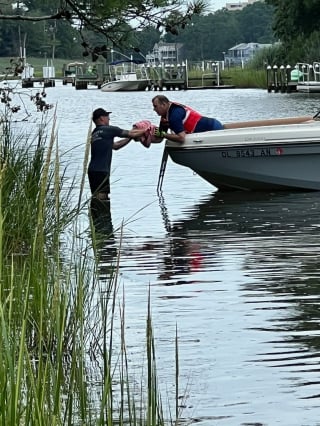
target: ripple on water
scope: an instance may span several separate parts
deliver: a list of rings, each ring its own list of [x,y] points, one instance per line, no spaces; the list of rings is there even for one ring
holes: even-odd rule
[[[319,194],[221,194],[189,170],[168,161],[163,184],[163,196],[158,198],[156,190],[163,148],[162,143],[147,150],[137,143],[131,143],[122,150],[115,152],[113,158],[111,215],[105,215],[105,227],[101,226],[101,268],[107,273],[111,261],[119,252],[120,228],[124,224],[119,277],[125,292],[126,304],[127,345],[131,363],[138,369],[144,356],[147,301],[150,288],[159,380],[164,395],[174,395],[175,341],[176,325],[179,337],[180,393],[186,397],[181,402],[185,418],[203,426],[237,426],[246,424],[308,426],[319,425],[320,412],[319,403],[319,272],[320,268],[319,247]],[[57,104],[59,144],[63,160],[68,166],[67,176],[81,182],[85,145],[93,109],[100,106],[112,111],[111,123],[129,129],[134,122],[143,119],[159,122],[150,102],[155,92],[128,94],[104,93],[97,90],[76,91],[71,85],[47,89],[47,102]],[[215,116],[223,122],[297,115],[297,104],[300,114],[312,115],[318,110],[318,98],[311,96],[292,94],[268,94],[265,90],[230,90],[222,91],[186,91],[165,93],[172,99],[192,106],[207,115]],[[87,180],[84,197],[90,195]],[[111,228],[114,232],[113,239],[108,238]]]

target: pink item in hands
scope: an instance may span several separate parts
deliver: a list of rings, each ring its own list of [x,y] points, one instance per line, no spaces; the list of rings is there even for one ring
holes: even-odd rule
[[[138,129],[145,129],[145,133],[140,138],[140,140],[141,144],[148,148],[150,147],[151,143],[159,142],[159,138],[157,138],[154,134],[155,130],[157,126],[153,125],[149,120],[143,120],[134,124],[133,127],[137,128]]]

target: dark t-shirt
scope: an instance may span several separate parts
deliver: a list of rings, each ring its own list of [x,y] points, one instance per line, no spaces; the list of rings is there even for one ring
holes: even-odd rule
[[[101,172],[110,173],[111,164],[112,158],[112,151],[113,147],[114,137],[126,137],[129,133],[127,131],[115,126],[98,125],[92,132],[91,141],[91,159],[89,164],[88,171],[95,172]]]
[[[178,134],[184,131],[183,121],[186,114],[186,110],[182,106],[171,104],[168,115],[169,127],[174,133]],[[197,124],[194,133],[207,131],[214,130],[219,130],[223,129],[223,125],[217,120],[213,118],[206,117],[202,117]]]

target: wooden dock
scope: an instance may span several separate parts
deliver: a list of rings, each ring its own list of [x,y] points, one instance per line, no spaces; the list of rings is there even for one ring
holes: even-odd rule
[[[187,64],[178,65],[152,66],[144,66],[144,69],[150,81],[147,90],[159,91],[194,90],[212,90],[236,88],[231,84],[225,84],[225,78],[221,78],[219,72],[213,70],[201,68],[197,70],[197,77],[189,77]],[[100,89],[102,84],[110,76],[106,72],[104,63],[96,63],[93,67],[81,62],[73,62],[63,65],[62,85],[72,84],[76,90],[85,90],[90,86],[94,86]],[[55,87],[55,81],[54,74],[44,74],[45,77],[34,77],[29,74],[22,81],[22,87],[27,88],[32,88],[37,83],[46,87]]]
[[[288,93],[297,92],[297,82],[286,82],[283,84],[276,84],[272,82],[272,83],[269,84],[267,89],[270,94],[272,92],[277,93]]]
[[[53,78],[48,78],[38,77],[40,78],[34,77],[30,77],[28,78],[24,78],[20,81],[22,81],[22,88],[30,88],[34,87],[34,83],[38,83],[44,86],[45,87],[55,87],[55,79]]]
[[[273,67],[269,66],[266,69],[267,90],[270,94],[271,92],[278,93],[289,93],[296,92],[298,83],[297,79],[293,80],[291,77],[295,69],[288,65],[288,66],[281,65],[281,66],[274,65]]]
[[[218,71],[200,71],[199,77],[189,78],[188,73],[187,64],[178,65],[146,66],[144,69],[150,79],[149,90],[159,91],[166,90],[187,90],[216,89],[222,89],[233,88],[236,86],[230,85],[225,85],[223,81],[220,77]],[[88,67],[81,63],[71,63],[66,65],[63,70],[63,84],[71,83],[78,90],[87,89],[89,85],[96,85],[99,89],[103,82],[108,79],[109,75],[107,75],[102,64],[97,64],[94,75],[87,72]]]
[[[98,87],[96,88],[100,88],[104,80],[97,75],[95,74],[84,74],[75,77],[74,81],[75,82],[71,84],[74,85],[76,90],[83,90],[87,89],[89,85],[93,85]]]
[[[219,84],[221,85],[216,85],[198,86],[189,86],[188,85],[187,90],[203,90],[208,89],[212,90],[225,89],[233,89],[237,87],[235,85],[231,85]]]

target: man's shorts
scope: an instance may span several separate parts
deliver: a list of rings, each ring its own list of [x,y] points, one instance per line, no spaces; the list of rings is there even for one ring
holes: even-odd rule
[[[110,183],[109,174],[108,174],[104,172],[93,172],[89,171],[88,174],[89,181],[91,192],[93,196],[97,196],[99,194],[105,194],[107,199],[109,198],[110,190]]]

